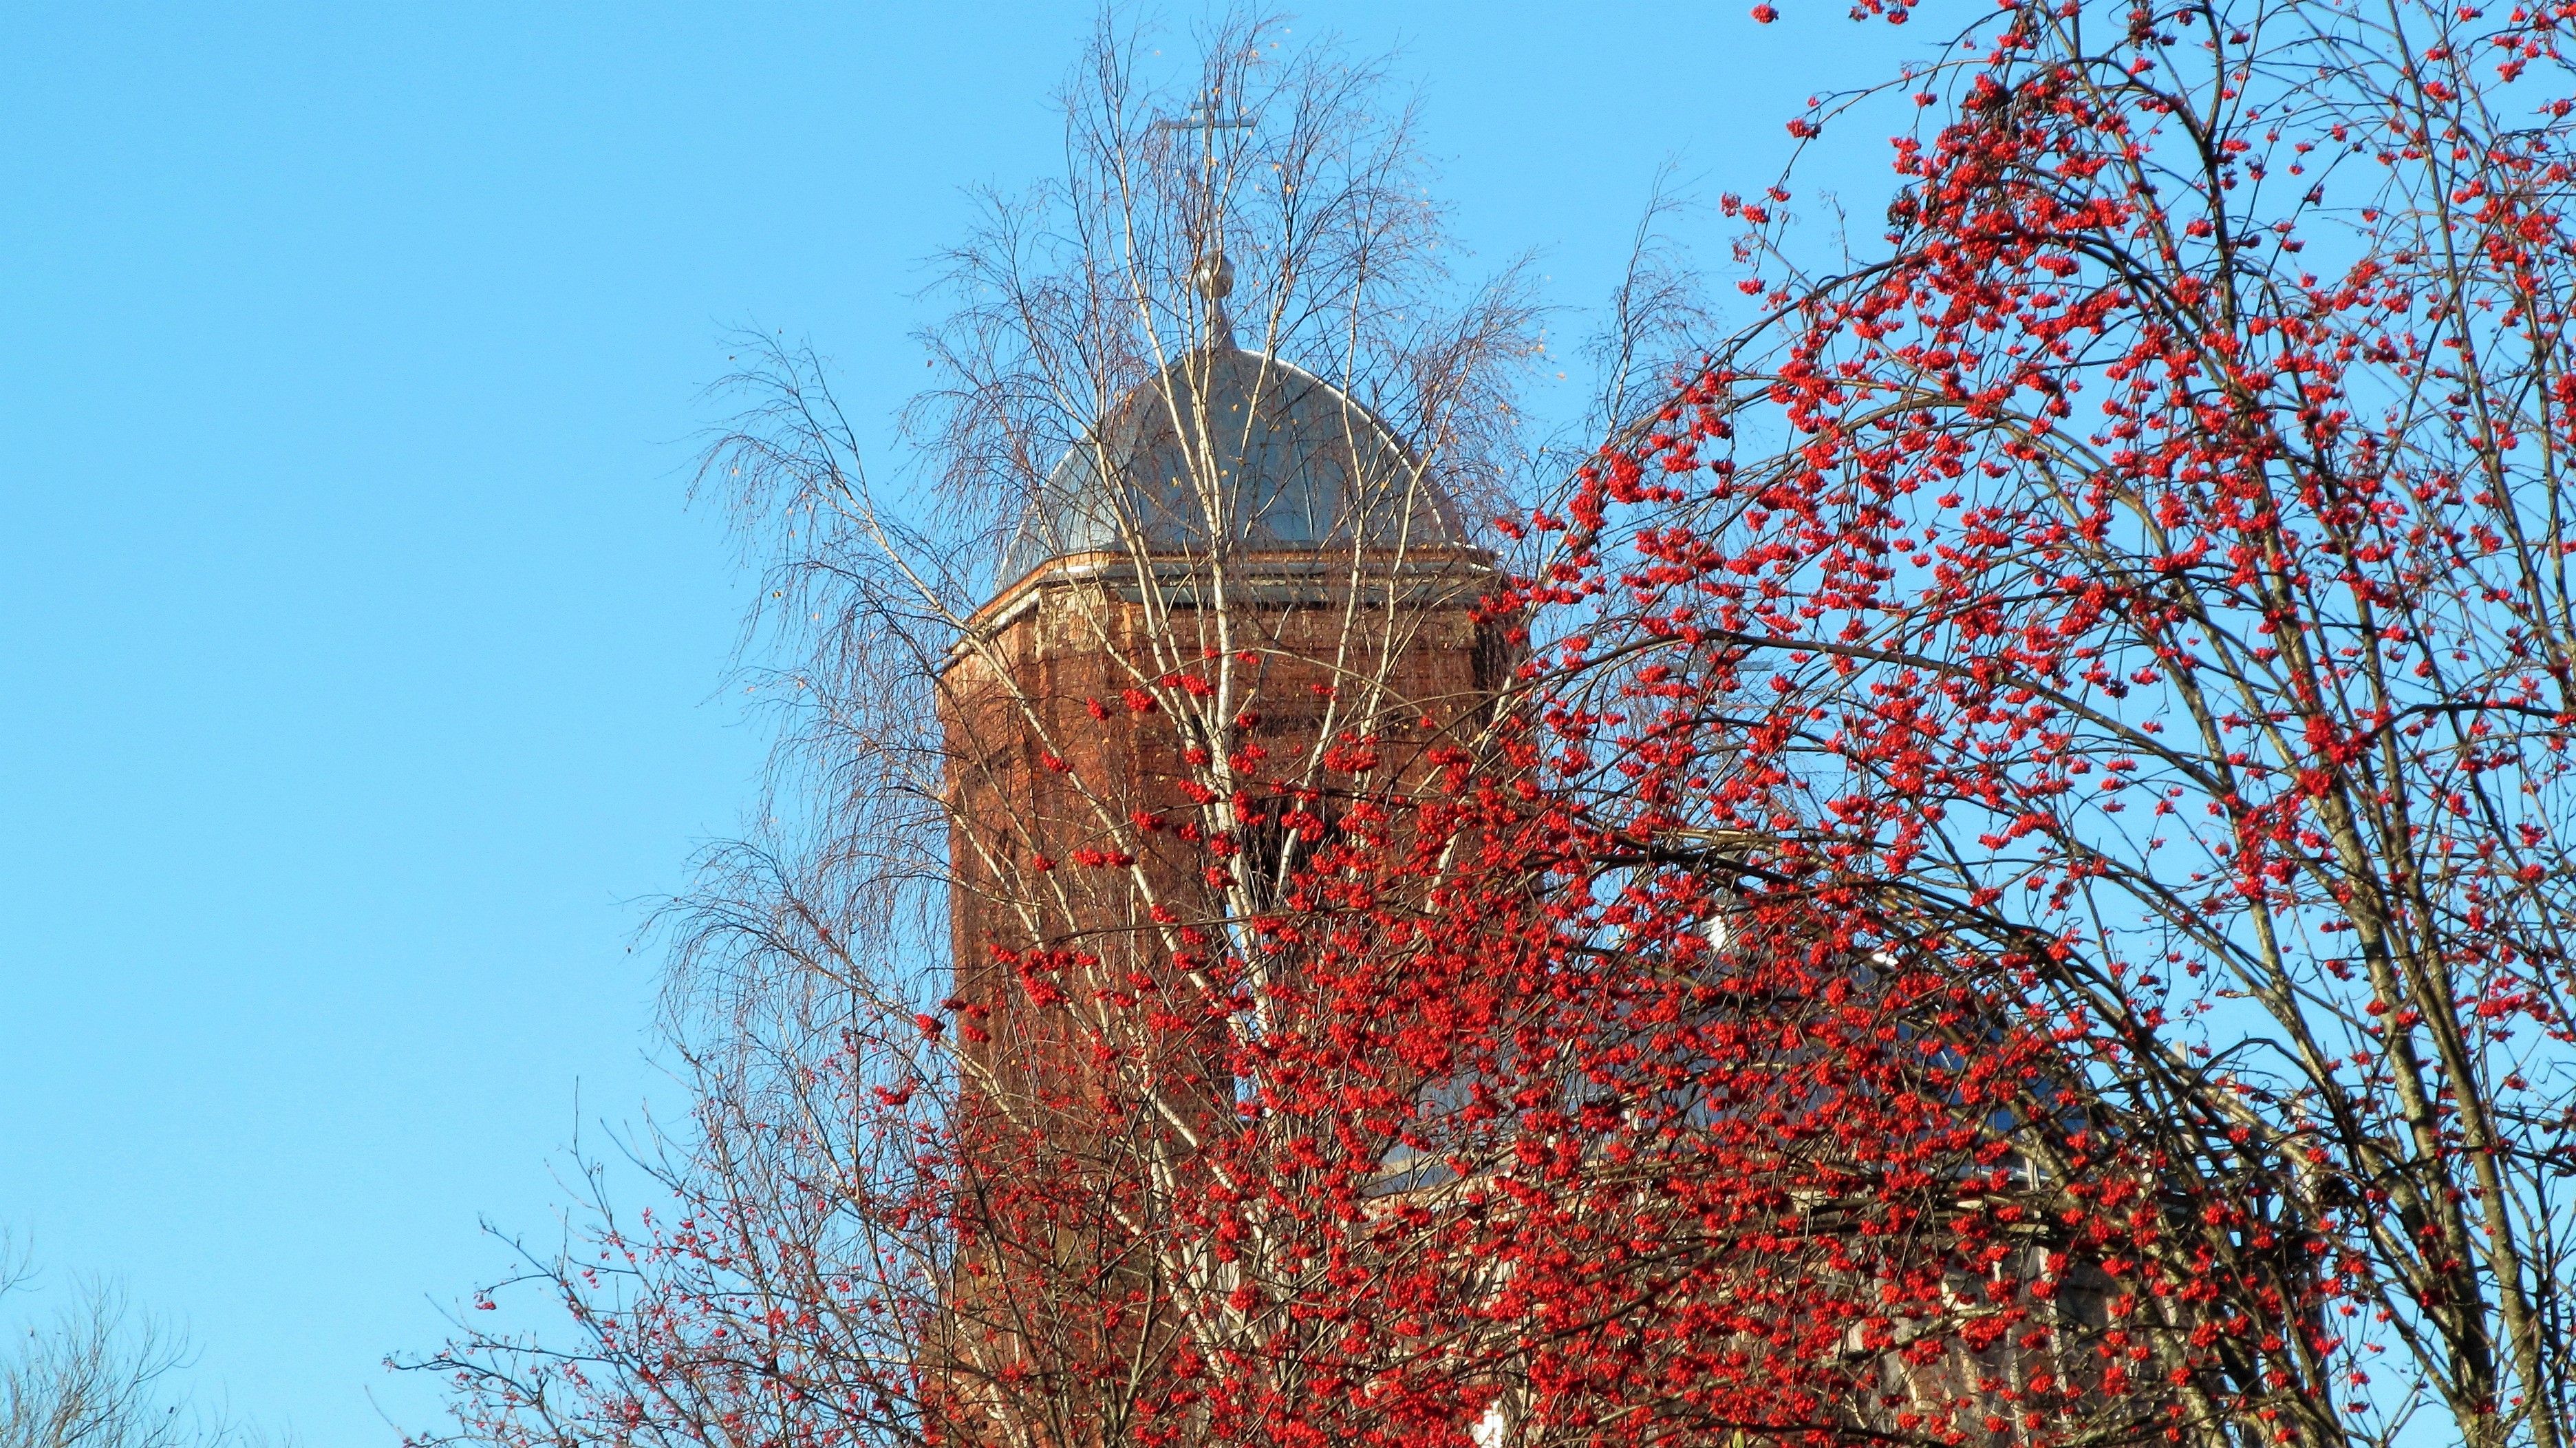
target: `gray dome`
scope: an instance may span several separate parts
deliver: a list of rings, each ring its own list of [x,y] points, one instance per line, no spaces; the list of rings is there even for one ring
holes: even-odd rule
[[[1004,553],[1000,577],[1006,585],[1053,558],[1093,552],[1204,556],[1221,540],[1227,551],[1314,551],[1330,546],[1374,548],[1455,546],[1467,541],[1453,506],[1382,418],[1322,380],[1266,354],[1222,347],[1191,353],[1130,394],[1054,467]],[[1207,463],[1213,463],[1214,488],[1201,485]]]

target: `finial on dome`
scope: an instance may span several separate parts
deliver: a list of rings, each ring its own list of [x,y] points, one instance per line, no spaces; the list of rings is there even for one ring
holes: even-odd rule
[[[1201,258],[1194,272],[1193,280],[1195,288],[1208,303],[1211,345],[1222,350],[1231,350],[1236,346],[1231,319],[1225,303],[1234,283],[1234,268],[1220,247],[1211,246]]]
[[[1198,290],[1212,302],[1222,302],[1231,292],[1234,280],[1234,267],[1220,248],[1212,248],[1197,266],[1195,281]]]

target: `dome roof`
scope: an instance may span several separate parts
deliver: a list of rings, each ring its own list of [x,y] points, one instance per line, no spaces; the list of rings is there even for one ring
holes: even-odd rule
[[[1091,552],[1205,556],[1218,543],[1230,551],[1318,551],[1328,546],[1407,549],[1455,546],[1467,542],[1453,505],[1389,426],[1372,411],[1315,376],[1269,355],[1220,346],[1190,353],[1132,392],[1055,465],[1004,554],[1001,577],[1007,585],[1052,559]]]

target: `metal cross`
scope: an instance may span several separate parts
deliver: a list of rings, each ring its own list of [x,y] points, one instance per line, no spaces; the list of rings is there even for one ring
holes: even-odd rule
[[[1215,131],[1222,129],[1252,129],[1256,123],[1253,117],[1240,114],[1226,118],[1216,117],[1212,103],[1202,102],[1193,105],[1182,119],[1168,118],[1155,121],[1152,127],[1155,131],[1200,130],[1208,132],[1211,142]]]

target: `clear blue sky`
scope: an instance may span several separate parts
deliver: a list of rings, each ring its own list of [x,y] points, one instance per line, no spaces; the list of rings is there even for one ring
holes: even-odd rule
[[[1091,21],[1087,4],[80,4],[24,0],[0,8],[0,1122],[0,1222],[32,1237],[57,1289],[76,1273],[114,1273],[203,1342],[197,1381],[315,1448],[393,1441],[372,1400],[406,1426],[432,1420],[435,1385],[379,1369],[384,1353],[434,1346],[446,1304],[505,1264],[477,1216],[545,1235],[561,1193],[550,1172],[579,1118],[629,1120],[657,1088],[645,1057],[653,961],[627,950],[644,899],[676,887],[693,845],[727,830],[750,792],[761,741],[720,693],[743,588],[713,517],[684,509],[682,475],[729,324],[780,326],[839,357],[848,401],[882,419],[920,379],[916,261],[962,227],[962,184],[1036,176],[1058,153],[1047,99]],[[1848,25],[1833,5],[1760,29],[1737,3],[1309,5],[1296,29],[1403,52],[1467,240],[1489,258],[1540,246],[1558,300],[1598,301],[1658,165],[1670,154],[1714,189],[1767,181],[1805,91],[1912,37]]]

